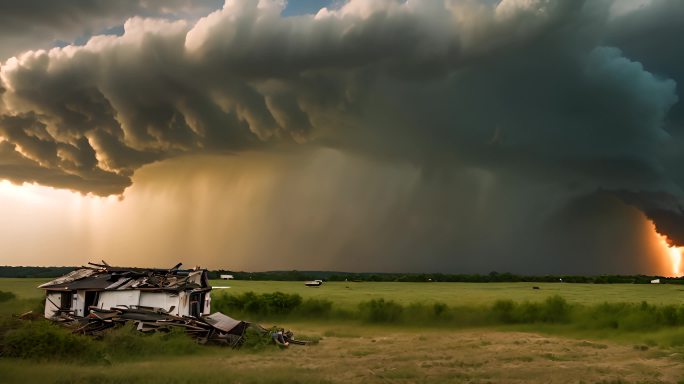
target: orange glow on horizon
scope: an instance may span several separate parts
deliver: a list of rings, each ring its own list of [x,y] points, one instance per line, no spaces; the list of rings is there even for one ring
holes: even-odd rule
[[[665,235],[655,232],[658,238],[659,244],[665,252],[667,258],[668,258],[667,262],[671,265],[671,272],[673,277],[678,277],[682,275],[681,268],[682,257],[684,253],[684,247],[678,247],[672,244],[672,241]],[[655,224],[654,227],[655,230]]]

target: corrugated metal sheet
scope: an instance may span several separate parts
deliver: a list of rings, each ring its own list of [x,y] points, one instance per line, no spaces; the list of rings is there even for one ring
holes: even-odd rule
[[[43,288],[51,286],[62,285],[74,281],[83,279],[91,276],[97,273],[97,271],[89,268],[83,268],[85,269],[80,269],[73,271],[68,274],[46,283],[42,284],[37,288]]]
[[[210,289],[206,270],[181,270],[173,269],[169,270],[153,269],[146,270],[138,269],[126,270],[122,268],[113,268],[105,265],[98,268],[85,267],[42,285],[38,288],[54,291],[92,290],[99,291],[122,290],[139,289],[144,290],[171,291],[175,292],[195,290]]]

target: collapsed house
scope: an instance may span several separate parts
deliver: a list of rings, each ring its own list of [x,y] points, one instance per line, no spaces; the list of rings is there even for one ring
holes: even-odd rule
[[[209,284],[207,269],[180,270],[181,263],[170,269],[149,269],[112,267],[107,264],[99,264],[89,263],[89,265],[76,270],[66,275],[39,286],[46,291],[45,317],[51,319],[62,316],[79,317],[87,316],[91,309],[132,308],[138,307],[159,308],[172,315],[201,317],[210,313],[211,298],[210,293],[212,288]]]
[[[207,269],[180,270],[180,263],[170,269],[149,269],[112,267],[103,261],[103,265],[91,263],[66,275],[39,286],[46,291],[45,318],[64,323],[72,328],[74,333],[97,336],[109,329],[132,322],[138,330],[144,332],[166,332],[179,327],[201,343],[215,343],[238,347],[242,345],[246,329],[251,326],[264,337],[273,334],[282,335],[274,343],[287,345],[292,343],[306,346],[307,341],[295,340],[291,332],[282,330],[275,333],[258,325],[234,319],[219,312],[210,315],[212,288],[209,284]]]

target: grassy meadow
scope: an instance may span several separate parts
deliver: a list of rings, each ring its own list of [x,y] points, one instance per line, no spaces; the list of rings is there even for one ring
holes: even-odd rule
[[[487,382],[684,383],[684,287],[676,285],[529,283],[419,283],[329,282],[318,288],[305,287],[302,282],[212,280],[213,291],[213,309],[241,319],[257,321],[266,326],[277,324],[293,330],[298,337],[320,339],[317,345],[280,350],[274,347],[247,347],[240,350],[195,346],[181,334],[169,338],[143,336],[121,329],[101,341],[86,340],[39,320],[27,325],[11,319],[10,314],[39,309],[44,293],[35,287],[48,279],[16,279],[0,278],[0,291],[15,293],[15,298],[0,304],[0,342],[42,356],[28,359],[0,357],[0,382],[83,383],[172,383],[340,383]],[[285,309],[294,298],[293,310],[287,315],[270,312],[268,304]],[[70,347],[57,349],[41,344],[45,338]],[[11,323],[23,329],[6,332]],[[74,348],[89,352],[73,352]]]
[[[382,298],[406,305],[418,302],[429,303],[441,302],[450,305],[473,305],[490,304],[497,300],[532,301],[542,301],[551,296],[560,295],[570,303],[585,304],[599,304],[605,302],[618,302],[639,303],[645,301],[651,304],[684,304],[684,286],[679,285],[605,284],[526,283],[412,283],[358,282],[329,282],[318,288],[307,287],[301,282],[249,281],[211,280],[212,286],[229,286],[229,289],[216,289],[214,293],[238,294],[250,291],[257,293],[281,292],[292,294],[298,294],[304,298],[327,299],[343,309],[357,306],[360,302]],[[534,285],[541,289],[533,290]],[[0,291],[3,289],[0,280]]]
[[[431,303],[440,302],[449,305],[471,305],[490,304],[497,300],[532,301],[542,301],[551,296],[560,295],[570,303],[585,304],[593,304],[621,302],[631,303],[668,304],[677,305],[684,304],[684,285],[656,284],[651,285],[639,284],[583,284],[549,283],[416,283],[403,282],[399,283],[375,282],[328,282],[318,288],[307,287],[301,282],[273,281],[211,280],[210,285],[217,287],[231,287],[224,289],[219,288],[214,290],[213,295],[230,294],[240,294],[246,292],[264,293],[277,292],[300,295],[304,298],[325,299],[333,302],[335,306],[342,308],[353,308],[361,302],[381,298],[406,305],[418,302]],[[0,278],[0,291],[12,291],[19,297],[28,299],[43,297],[44,292],[36,287],[50,279]],[[531,289],[537,285],[538,290]]]

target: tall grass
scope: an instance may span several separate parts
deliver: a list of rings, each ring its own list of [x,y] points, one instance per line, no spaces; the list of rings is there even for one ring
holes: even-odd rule
[[[325,318],[329,316],[332,311],[333,305],[332,301],[321,299],[309,299],[303,300],[301,296],[297,294],[290,294],[279,292],[259,294],[252,292],[247,292],[239,295],[222,294],[213,296],[212,301],[212,310],[218,311],[235,317],[246,316],[250,318],[261,319],[281,319],[287,317],[306,317]]]
[[[100,360],[103,356],[100,349],[92,338],[75,335],[60,326],[44,321],[30,321],[24,322],[16,321],[4,334],[2,341],[2,349],[0,353],[3,357],[10,357],[59,360]],[[4,328],[8,328],[6,323]]]
[[[71,330],[42,318],[45,302],[41,299],[27,299],[14,297],[2,303],[0,314],[0,356],[6,357],[27,358],[40,360],[75,361],[100,362],[105,363],[111,360],[125,360],[142,356],[186,354],[201,351],[202,347],[180,330],[162,334],[146,335],[139,332],[131,326],[127,326],[111,330],[100,341],[89,337],[72,334]],[[30,310],[38,315],[38,320],[21,320],[14,316]]]
[[[476,305],[450,306],[443,303],[416,303],[404,305],[391,300],[377,299],[362,302],[354,309],[339,309],[330,301],[322,299],[302,299],[299,295],[281,293],[257,294],[249,292],[239,295],[222,294],[214,297],[212,308],[236,318],[270,320],[316,320],[347,321],[372,324],[393,324],[422,327],[429,326],[471,327],[511,325],[528,326],[541,330],[551,326],[561,326],[567,330],[594,332],[609,332],[613,335],[653,335],[655,339],[668,341],[656,343],[674,347],[684,346],[684,305],[654,305],[646,303],[606,303],[593,305],[571,304],[559,295],[551,296],[541,302],[498,300],[490,304]],[[128,326],[112,330],[99,340],[71,334],[69,330],[44,320],[22,321],[7,315],[0,315],[0,356],[65,361],[119,361],[146,356],[199,354],[205,349],[180,330],[163,334],[145,335]],[[271,340],[254,337],[248,349],[257,350]],[[12,298],[3,304],[11,308],[23,308],[25,300]]]
[[[124,361],[141,357],[182,355],[198,353],[204,349],[181,330],[173,330],[167,333],[156,333],[149,336],[138,331],[131,325],[113,329],[107,332],[101,340],[97,340],[91,337],[74,334],[68,329],[45,320],[33,321],[5,320],[4,332],[1,341],[0,356],[6,357],[27,358],[38,360],[50,360],[101,363],[107,363],[111,361]],[[8,327],[7,321],[15,322]]]
[[[16,296],[13,292],[9,292],[3,291],[0,290],[0,303],[2,303],[16,298]]]
[[[570,303],[559,295],[550,296],[541,302],[499,300],[487,305],[474,305],[452,306],[442,303],[416,303],[404,305],[391,300],[375,299],[359,303],[356,309],[352,310],[336,308],[332,302],[321,299],[311,299],[303,300],[296,294],[286,294],[277,292],[272,294],[257,294],[250,292],[235,296],[227,294],[216,296],[213,302],[214,308],[231,315],[243,316],[265,320],[300,319],[317,320],[325,319],[336,320],[353,320],[365,323],[414,325],[421,326],[437,325],[460,326],[495,326],[500,325],[553,324],[567,325],[579,330],[607,330],[623,332],[657,331],[664,329],[677,329],[684,326],[684,305],[654,305],[646,303],[607,303],[588,305]]]

